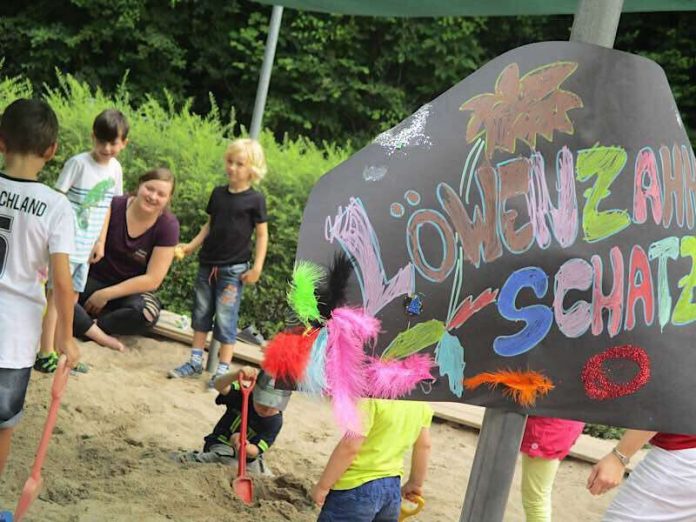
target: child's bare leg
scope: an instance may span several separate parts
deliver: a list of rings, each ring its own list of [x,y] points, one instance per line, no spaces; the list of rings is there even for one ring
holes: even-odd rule
[[[42,323],[42,330],[40,346],[40,350],[38,356],[42,358],[49,356],[54,350],[54,338],[57,321],[57,311],[53,297],[53,292],[49,289],[47,292],[47,308]]]
[[[192,349],[204,349],[205,347],[207,336],[207,332],[194,331],[193,339],[192,344]]]
[[[227,373],[232,360],[234,351],[235,343],[221,343],[218,354],[218,363],[217,368],[215,374],[211,380],[211,383],[219,376]]]
[[[218,356],[219,358],[219,362],[227,365],[228,366],[230,365],[232,360],[234,351],[235,343],[221,343]]]
[[[12,428],[0,428],[0,475],[2,475],[4,469],[8,458],[13,430]]]
[[[116,338],[107,334],[95,323],[85,332],[85,336],[94,341],[98,344],[119,352],[124,352],[126,349],[124,345]]]

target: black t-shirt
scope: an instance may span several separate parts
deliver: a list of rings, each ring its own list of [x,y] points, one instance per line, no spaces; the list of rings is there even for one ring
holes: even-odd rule
[[[213,432],[205,437],[205,443],[204,450],[207,451],[212,444],[226,444],[231,446],[231,436],[240,431],[241,423],[242,395],[239,391],[239,382],[233,382],[231,391],[226,395],[219,394],[216,399],[216,404],[226,406],[226,411],[215,426]],[[248,442],[257,446],[261,453],[265,452],[274,442],[283,424],[282,412],[269,417],[261,417],[254,408],[252,391],[249,401],[247,425],[247,438]],[[247,457],[248,462],[255,459]]]
[[[245,191],[237,193],[231,193],[226,184],[215,188],[211,194],[206,211],[210,216],[210,231],[203,244],[199,257],[200,263],[208,265],[222,265],[244,263],[249,261],[251,257],[251,237],[256,225],[267,221],[265,198],[261,193],[251,188]]]

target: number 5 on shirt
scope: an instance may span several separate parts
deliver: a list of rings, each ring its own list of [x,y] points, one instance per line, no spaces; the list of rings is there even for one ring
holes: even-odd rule
[[[8,216],[0,215],[0,279],[4,273],[5,265],[8,255],[8,249],[9,247],[7,235],[11,230],[12,218]]]

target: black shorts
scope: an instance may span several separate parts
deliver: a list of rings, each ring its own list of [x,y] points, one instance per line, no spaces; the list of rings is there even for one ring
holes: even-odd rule
[[[19,422],[22,416],[24,403],[32,368],[15,369],[0,368],[0,429],[15,427]]]

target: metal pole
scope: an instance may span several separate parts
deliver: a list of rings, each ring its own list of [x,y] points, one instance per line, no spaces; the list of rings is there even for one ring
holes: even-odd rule
[[[524,415],[492,409],[486,409],[461,515],[460,522],[502,522],[526,420]],[[594,44],[610,48],[613,47],[624,0],[578,0],[577,8],[571,32],[570,40]]]
[[[257,139],[260,133],[273,64],[281,22],[283,10],[283,6],[274,6],[272,12],[261,71],[258,84],[257,89],[250,130],[250,135],[252,139]]]
[[[623,0],[579,0],[570,36],[570,41],[578,41],[598,45],[609,48],[613,47],[623,5]]]
[[[219,360],[218,356],[219,352],[220,344],[216,339],[212,339],[209,345],[208,350],[208,354],[206,367],[206,371],[214,374],[216,371],[218,366]]]

